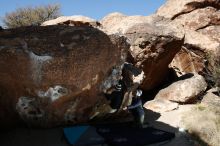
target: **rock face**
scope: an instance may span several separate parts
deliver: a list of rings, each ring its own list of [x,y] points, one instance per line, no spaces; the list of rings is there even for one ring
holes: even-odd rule
[[[108,86],[111,86],[120,74],[116,74],[111,79],[111,72],[112,68],[123,63],[122,56],[129,47],[126,42],[125,38],[114,35],[109,36],[97,29],[90,27],[51,26],[43,27],[29,27],[5,30],[0,32],[0,110],[0,124],[2,127],[14,124],[21,119],[30,125],[45,127],[50,127],[58,125],[82,123],[87,121],[97,113],[107,113],[108,107],[102,91],[107,86],[104,81],[108,80]]]
[[[178,23],[182,24],[186,29],[197,30],[202,29],[208,26],[213,25],[218,25],[220,24],[219,20],[220,18],[219,13],[217,9],[213,7],[207,6],[207,7],[199,9],[197,9],[189,13],[181,15],[173,20],[177,23]]]
[[[205,35],[199,32],[191,30],[187,30],[186,32],[184,45],[186,45],[184,46],[190,50],[190,49],[194,50],[192,49],[197,49],[206,53],[211,52],[209,53],[215,54],[220,48],[219,49],[220,42],[213,39],[211,39],[213,38],[208,36],[210,35]]]
[[[217,25],[213,26],[207,26],[206,28],[198,30],[199,32],[210,37],[214,40],[218,42],[220,42],[220,25]]]
[[[159,113],[171,111],[178,108],[179,104],[178,106],[178,103],[172,102],[168,100],[160,99],[155,99],[150,101],[149,101],[144,104],[144,107],[147,109],[151,110],[155,112],[159,112]]]
[[[204,53],[202,51],[196,50],[191,50],[191,51],[184,47],[182,47],[182,48],[175,56],[170,65],[170,67],[174,68],[175,69],[178,76],[182,76],[183,74],[190,73],[197,73],[203,71],[205,67],[205,59],[203,55]]]
[[[174,102],[183,103],[188,103],[196,100],[197,96],[201,94],[201,92],[205,91],[207,87],[207,85],[203,76],[199,75],[194,75],[193,77],[175,82],[169,86],[159,91],[160,92],[156,95],[155,99],[160,99],[169,100]]]
[[[116,13],[111,13],[104,17],[100,22],[102,24],[104,31],[108,33],[109,34],[114,34],[116,33],[125,34],[128,29],[133,26],[137,24],[144,23],[151,23],[153,21],[157,21],[162,19],[162,17],[159,17],[154,15],[149,17],[150,16],[144,16],[138,15],[132,16],[128,16],[121,13],[115,12]]]
[[[46,21],[43,24],[42,22],[42,26],[55,25],[61,25],[76,26],[91,26],[96,27],[100,26],[100,23],[97,21],[91,18],[84,16],[79,15],[76,15],[72,16],[62,16],[55,19]]]
[[[180,0],[182,1],[176,0],[168,0],[165,5],[161,6],[157,11],[156,14],[162,16],[166,17],[167,18],[174,19],[179,16],[185,14],[189,13],[195,10],[200,8],[204,8],[208,6],[210,6],[214,7],[218,9],[220,8],[220,5],[219,0]]]
[[[219,13],[220,5],[220,0],[180,0],[182,1],[174,0],[168,0],[165,5],[159,8],[156,14],[163,17],[168,18],[177,24],[181,24],[185,30],[185,39],[184,43],[183,48],[180,53],[177,54],[173,61],[171,65],[173,67],[175,66],[181,73],[197,72],[197,73],[204,69],[205,65],[206,52],[215,56],[220,48],[219,32],[220,32],[219,28],[220,22],[220,11]]]
[[[220,105],[220,94],[218,89],[216,88],[212,88],[214,89],[209,89],[211,90],[207,91],[206,95],[204,95],[204,96],[201,103],[213,106],[219,107]]]
[[[148,17],[144,16],[126,16],[122,14],[117,13],[113,13],[105,17],[101,21],[104,31],[110,34],[118,33],[126,36],[130,41],[131,46],[129,52],[130,50],[130,55],[129,62],[131,62],[137,67],[143,70],[145,77],[141,87],[145,90],[149,90],[152,89],[160,84],[165,78],[168,72],[168,66],[177,52],[179,51],[182,45],[183,41],[184,33],[181,26],[175,25],[169,20],[162,17],[157,17],[159,16],[153,15]]]

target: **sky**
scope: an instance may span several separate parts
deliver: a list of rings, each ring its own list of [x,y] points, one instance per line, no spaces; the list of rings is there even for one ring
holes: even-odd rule
[[[14,11],[17,8],[31,6],[36,6],[50,4],[57,3],[61,5],[61,11],[62,15],[68,16],[75,15],[82,15],[86,16],[99,20],[108,14],[112,12],[120,12],[129,15],[149,15],[155,12],[160,6],[164,4],[166,0],[0,0],[1,4],[0,13],[0,18],[2,18],[5,14],[5,13]]]

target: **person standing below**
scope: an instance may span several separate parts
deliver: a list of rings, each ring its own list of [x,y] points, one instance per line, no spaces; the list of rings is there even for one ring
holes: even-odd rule
[[[124,110],[128,109],[132,114],[134,118],[134,122],[136,126],[137,125],[139,127],[143,127],[144,123],[145,114],[144,109],[142,105],[142,103],[141,98],[140,98],[142,94],[142,90],[138,89],[137,89],[135,97],[134,95],[132,99],[131,105],[128,106],[124,108]]]

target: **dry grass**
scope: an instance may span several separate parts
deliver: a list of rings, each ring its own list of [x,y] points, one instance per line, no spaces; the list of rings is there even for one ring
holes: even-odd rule
[[[220,142],[220,107],[207,105],[203,104],[198,104],[189,111],[183,114],[182,121],[183,128],[187,129],[190,134],[199,141],[200,145],[206,145],[215,146],[219,146]]]

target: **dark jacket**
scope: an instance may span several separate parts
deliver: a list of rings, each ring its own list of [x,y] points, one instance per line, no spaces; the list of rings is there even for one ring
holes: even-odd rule
[[[144,115],[145,114],[144,111],[142,104],[142,102],[140,98],[133,97],[132,100],[132,101],[131,105],[127,107],[130,112],[132,113],[135,118],[137,118]]]
[[[129,110],[136,108],[140,106],[142,107],[142,102],[140,98],[137,98],[133,97],[131,105],[129,106],[128,107]]]
[[[120,79],[119,84],[121,84],[121,90],[115,89],[111,94],[107,94],[105,95],[108,100],[110,100],[110,105],[112,109],[119,109],[122,103],[126,89],[124,82],[121,80]]]

